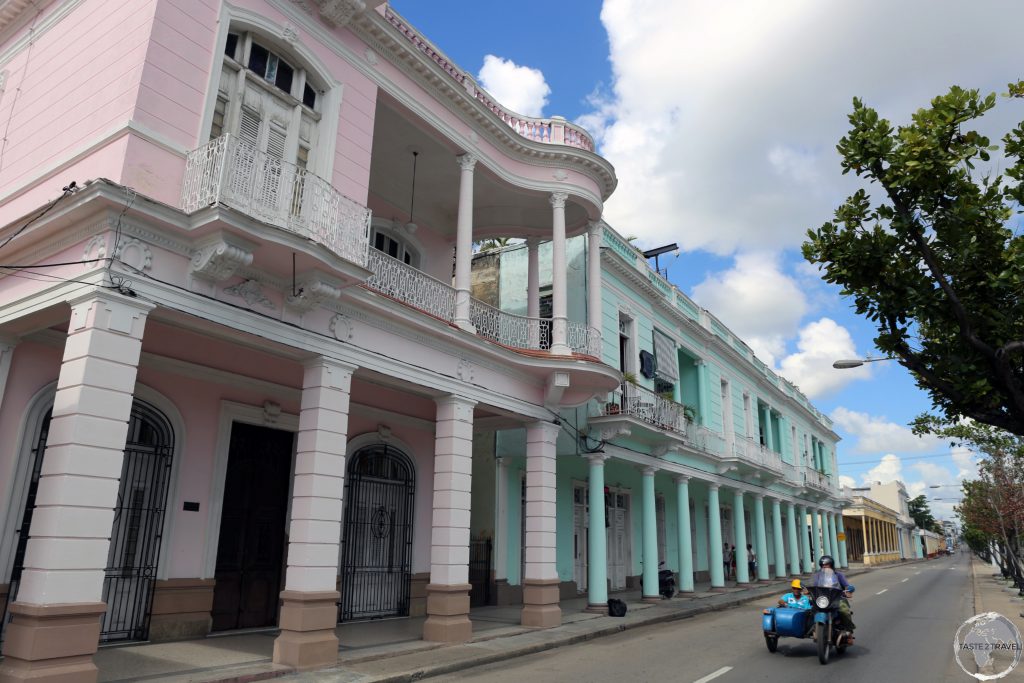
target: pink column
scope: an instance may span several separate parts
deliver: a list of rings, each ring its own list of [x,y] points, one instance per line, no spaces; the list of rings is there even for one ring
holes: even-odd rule
[[[551,353],[557,355],[570,355],[572,351],[567,342],[567,276],[565,206],[569,195],[564,192],[553,192],[549,198],[553,209],[552,236],[552,328]]]
[[[456,295],[454,323],[460,328],[475,333],[475,328],[471,322],[470,301],[473,219],[473,172],[478,159],[470,154],[464,154],[457,157],[460,168],[460,181],[457,216],[455,283]]]
[[[472,624],[469,618],[469,592],[471,587],[468,581],[471,493],[473,412],[475,402],[459,397],[450,396],[436,399],[437,411],[435,434],[434,478],[430,582],[427,586],[427,619],[424,625],[424,641],[456,642],[466,640],[472,635]]]
[[[273,662],[301,670],[331,665],[337,662],[338,642],[336,635],[339,593],[336,589],[341,526],[351,380],[355,368],[321,356],[305,364],[289,534],[288,563],[280,617],[281,632],[274,644]]]
[[[556,565],[556,443],[560,427],[550,422],[535,422],[528,426],[526,436],[526,486],[525,573],[523,583],[523,604],[521,623],[526,626],[551,627],[561,624],[561,611],[559,605],[559,582]]]
[[[0,666],[0,681],[53,680],[95,681],[98,673],[91,659],[98,646],[101,615],[106,611],[102,593],[128,427],[145,322],[152,304],[95,289],[71,301],[71,318],[58,383],[21,581],[16,600],[9,608],[12,618],[3,645],[4,662]]]

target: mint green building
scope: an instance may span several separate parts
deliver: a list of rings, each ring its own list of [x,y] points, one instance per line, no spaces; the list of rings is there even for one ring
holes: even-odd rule
[[[562,599],[585,594],[594,610],[604,608],[610,592],[641,589],[644,599],[658,600],[658,565],[676,572],[678,588],[683,592],[809,573],[822,553],[834,554],[839,565],[846,566],[841,509],[850,499],[837,483],[836,436],[829,421],[796,387],[757,359],[743,341],[649,266],[646,258],[603,222],[584,235],[567,241],[568,315],[572,322],[600,321],[600,359],[624,374],[620,389],[560,414],[561,428],[557,443],[557,569]],[[472,520],[473,538],[493,540],[491,603],[515,603],[522,597],[526,430],[497,429],[492,443],[481,439],[474,458]],[[527,314],[531,288],[526,285],[532,249],[534,263],[550,264],[549,244],[519,244],[487,257],[498,307],[509,312]],[[551,274],[541,267],[532,290],[539,294],[541,315]],[[590,282],[598,270],[587,258],[599,252],[599,283]],[[750,545],[756,561],[748,566],[746,545]],[[735,546],[735,566],[727,560]]]

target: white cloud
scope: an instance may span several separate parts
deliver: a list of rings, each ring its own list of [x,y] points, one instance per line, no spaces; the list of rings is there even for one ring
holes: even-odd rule
[[[852,488],[856,486],[856,481],[854,478],[844,475],[839,475],[838,479],[840,486]]]
[[[890,453],[883,456],[879,464],[869,470],[863,477],[864,484],[868,485],[874,482],[878,482],[884,484],[899,480],[903,481],[902,464],[901,458],[894,454]]]
[[[899,452],[939,452],[943,450],[942,440],[930,435],[920,437],[913,434],[909,428],[889,421],[885,418],[854,411],[841,406],[835,409],[830,415],[835,424],[855,437],[855,443],[849,450],[860,453]]]
[[[543,116],[543,108],[548,102],[548,95],[552,92],[540,70],[516,64],[512,61],[488,54],[484,58],[484,63],[477,77],[482,87],[504,106],[518,113],[528,116],[539,117]]]
[[[799,386],[810,399],[817,399],[838,391],[854,380],[871,377],[869,366],[845,370],[835,370],[831,364],[838,359],[859,357],[853,340],[848,330],[828,317],[809,323],[800,330],[797,342],[797,352],[783,358],[779,366],[782,375]]]
[[[847,129],[852,97],[859,96],[896,123],[908,122],[912,113],[953,84],[999,91],[1016,78],[1019,6],[1003,3],[975,3],[967,13],[957,0],[864,0],[854,3],[823,3],[810,0],[737,0],[725,3],[648,0],[604,0],[601,17],[609,36],[612,82],[607,96],[593,98],[593,112],[580,119],[599,138],[602,153],[615,165],[620,185],[607,204],[606,217],[616,229],[640,235],[644,244],[677,241],[685,250],[702,249],[728,255],[739,249],[790,249],[801,242],[805,231],[829,219],[836,205],[858,184],[854,178],[841,175],[835,145]],[[1015,121],[1015,109],[1002,103],[982,130],[1005,132]],[[986,36],[981,50],[976,36]]]
[[[772,366],[785,351],[785,339],[794,335],[808,307],[804,293],[791,278],[781,272],[776,255],[769,253],[746,253],[737,255],[733,269],[710,275],[693,289],[693,299],[709,310],[747,343],[760,359]]]

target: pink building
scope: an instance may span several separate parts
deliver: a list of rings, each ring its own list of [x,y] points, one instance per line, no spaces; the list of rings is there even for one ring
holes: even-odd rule
[[[555,564],[555,409],[579,405],[618,386],[622,374],[599,361],[600,277],[590,279],[586,320],[569,320],[566,306],[565,239],[593,228],[617,180],[584,131],[560,119],[530,119],[507,111],[380,0],[5,0],[0,3],[0,558],[0,609],[5,610],[0,680],[90,681],[97,676],[92,656],[100,642],[197,637],[215,631],[279,625],[274,662],[306,669],[336,661],[338,619],[425,613],[424,639],[454,642],[469,637],[469,515],[474,435],[481,430],[525,427],[527,463],[523,623],[548,626],[560,622]],[[490,236],[552,241],[551,317],[509,315],[470,297],[471,245]]]

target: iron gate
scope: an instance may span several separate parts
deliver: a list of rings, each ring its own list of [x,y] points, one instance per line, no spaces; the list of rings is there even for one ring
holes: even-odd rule
[[[346,506],[343,540],[343,558],[339,622],[409,615],[415,478],[411,460],[399,450],[385,443],[361,448],[351,458],[346,479]]]
[[[173,454],[173,433],[167,420],[155,409],[140,401],[134,401],[127,436],[101,599],[108,605],[101,623],[100,642],[144,640],[148,637],[150,611],[162,537],[163,522]],[[51,417],[47,412],[35,447],[32,452],[33,466],[11,574],[10,588],[4,610],[4,625],[8,604],[17,599],[17,590],[24,567],[24,561]]]
[[[492,539],[485,540],[471,541],[469,547],[469,557],[468,574],[471,587],[470,596],[470,607],[491,605],[491,575],[492,553]]]

